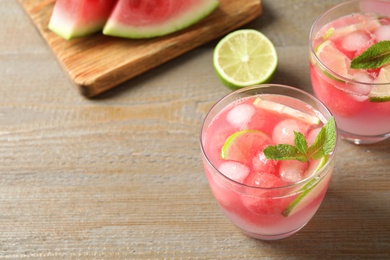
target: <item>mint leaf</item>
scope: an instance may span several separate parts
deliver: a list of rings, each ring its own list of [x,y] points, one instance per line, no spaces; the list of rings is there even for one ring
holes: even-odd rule
[[[297,160],[301,162],[305,162],[311,159],[319,159],[323,157],[332,153],[334,149],[336,142],[336,126],[334,118],[332,116],[327,122],[321,129],[315,140],[313,144],[309,148],[305,138],[303,134],[299,132],[294,132],[294,142],[295,146],[288,144],[279,144],[275,146],[267,146],[263,151],[267,159],[276,160]]]
[[[308,150],[308,154],[310,158],[317,159],[318,159],[324,156],[325,154],[324,150],[324,146],[326,138],[325,127],[323,127],[320,131],[315,140]]]
[[[354,69],[372,69],[379,68],[385,64],[390,62],[390,41],[380,41],[370,47],[360,55],[352,60],[351,63],[350,67]]]
[[[328,120],[328,121],[322,128],[317,136],[315,141],[314,142],[309,148],[307,153],[307,157],[314,159],[318,159],[322,157],[331,153],[334,149],[334,148],[336,141],[336,127],[334,118],[333,117]]]
[[[323,128],[325,132],[325,140],[323,148],[325,154],[331,154],[334,149],[336,142],[336,126],[334,118],[332,116],[324,126]]]
[[[300,153],[300,152],[295,146],[287,144],[279,144],[275,146],[270,146],[266,147],[263,151],[266,157],[266,158],[276,160],[298,160],[302,162],[308,161],[304,154]]]
[[[296,147],[300,153],[305,154],[306,154],[308,149],[308,145],[303,134],[299,132],[295,132],[294,130],[294,142]]]

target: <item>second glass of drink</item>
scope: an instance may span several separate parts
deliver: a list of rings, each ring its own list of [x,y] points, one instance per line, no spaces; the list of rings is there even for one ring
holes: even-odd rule
[[[340,4],[327,11],[316,20],[311,29],[310,36],[310,70],[313,89],[315,94],[331,111],[335,117],[339,129],[340,136],[356,144],[368,144],[382,141],[390,136],[390,59],[385,60],[384,56],[390,56],[390,1],[378,0],[352,0]]]

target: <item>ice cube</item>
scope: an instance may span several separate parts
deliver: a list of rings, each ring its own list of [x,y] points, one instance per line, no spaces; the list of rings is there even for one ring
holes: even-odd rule
[[[369,74],[363,71],[360,71],[352,76],[355,81],[362,82],[360,83],[354,83],[348,87],[351,95],[351,97],[360,102],[367,100],[372,87],[370,84],[363,84],[366,83],[371,83],[374,81],[373,80]]]
[[[267,159],[264,153],[262,152],[255,156],[252,161],[253,169],[256,171],[260,172],[264,172],[274,174],[276,173],[278,162],[277,160],[271,160]]]
[[[226,161],[221,164],[218,168],[219,171],[227,177],[237,182],[243,183],[244,179],[249,175],[250,169],[245,165],[241,163],[232,161]]]
[[[203,138],[204,139],[203,143],[206,147],[205,151],[211,162],[219,161],[220,157],[221,149],[228,138],[229,136],[235,132],[235,129],[233,129],[229,126],[230,127],[222,127],[219,129],[216,127],[220,125],[213,124]],[[209,134],[212,133],[211,135]]]
[[[363,50],[365,50],[368,46],[372,44],[372,40],[368,34],[362,31],[358,31],[349,34],[344,37],[341,44],[343,48],[344,49],[348,51],[358,51],[359,53]]]
[[[244,183],[250,186],[269,188],[274,187],[279,187],[287,185],[289,183],[284,182],[280,177],[273,174],[262,172],[251,172],[246,179]]]
[[[353,74],[353,80],[364,83],[373,83],[373,79],[368,72],[363,71],[359,71]],[[368,87],[362,88],[364,87],[356,87],[362,91],[358,92],[363,95],[365,95],[369,93],[370,92],[370,88],[369,85],[368,84],[363,84],[367,86],[368,85]]]
[[[240,129],[245,129],[252,117],[255,113],[255,107],[249,104],[241,104],[236,106],[228,112],[227,116],[227,120],[231,125]]]
[[[310,131],[307,137],[306,138],[307,143],[309,147],[313,144],[317,137],[321,129],[321,127],[317,127],[319,128],[316,128]]]
[[[390,25],[385,25],[376,29],[374,33],[377,41],[381,41],[390,40]]]
[[[273,131],[272,138],[275,144],[289,144],[294,145],[294,131],[296,132],[300,132],[304,135],[306,135],[309,129],[309,125],[306,124],[301,121],[300,121],[293,119],[285,119],[277,124],[274,129]]]
[[[280,177],[283,181],[291,183],[295,183],[301,180],[307,167],[307,163],[303,163],[296,160],[285,160],[280,162],[280,167],[279,169],[280,173]]]

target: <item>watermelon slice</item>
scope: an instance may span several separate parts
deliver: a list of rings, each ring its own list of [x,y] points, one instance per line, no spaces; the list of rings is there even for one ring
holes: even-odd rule
[[[68,39],[84,36],[100,31],[104,26],[117,0],[56,0],[54,8],[49,23],[48,28],[63,38]]]
[[[113,36],[129,38],[148,38],[166,35],[178,31],[194,24],[210,14],[219,4],[219,0],[118,0],[116,5],[106,24],[103,29],[103,34]]]

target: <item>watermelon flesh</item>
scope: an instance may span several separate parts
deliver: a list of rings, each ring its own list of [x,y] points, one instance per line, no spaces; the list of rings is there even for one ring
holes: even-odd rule
[[[118,0],[108,20],[103,29],[103,34],[113,36],[128,38],[148,38],[166,35],[178,31],[194,24],[210,14],[219,4],[219,0]]]
[[[91,34],[102,30],[117,0],[56,0],[54,8],[49,23],[48,28],[65,39],[70,39]]]

